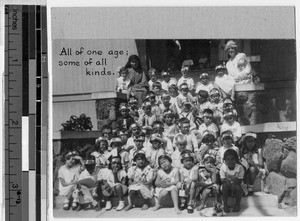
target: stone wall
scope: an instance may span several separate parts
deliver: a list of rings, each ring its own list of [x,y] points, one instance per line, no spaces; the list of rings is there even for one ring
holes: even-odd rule
[[[290,137],[283,141],[278,139],[267,139],[263,151],[263,155],[266,161],[266,166],[269,173],[266,179],[264,191],[268,193],[274,194],[278,196],[279,201],[280,205],[293,206],[297,205],[297,166],[296,143],[296,137]]]

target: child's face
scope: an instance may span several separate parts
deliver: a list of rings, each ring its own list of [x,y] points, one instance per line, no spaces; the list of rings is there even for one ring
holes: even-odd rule
[[[182,123],[180,129],[181,129],[181,133],[184,134],[188,134],[190,129],[190,124],[188,123]]]
[[[172,125],[173,123],[173,122],[174,119],[172,115],[168,114],[169,115],[165,115],[164,119],[166,124],[168,125]]]
[[[208,115],[203,117],[203,122],[204,120],[205,125],[207,125],[207,126],[212,124],[212,120],[213,116],[212,114],[206,114]]]
[[[221,77],[225,74],[224,73],[223,69],[218,69],[217,72],[218,76]]]
[[[228,49],[228,53],[230,57],[235,57],[236,53],[236,48],[235,47],[231,47]]]
[[[69,151],[71,152],[67,153],[66,158],[66,164],[70,167],[74,166],[76,164],[76,160],[75,157],[79,155],[78,154],[76,151]]]
[[[104,129],[102,133],[104,137],[106,137],[109,141],[111,139],[112,135],[112,130],[110,129]]]
[[[101,153],[102,152],[103,153],[107,148],[107,143],[105,141],[101,141],[99,145],[99,149]]]
[[[161,144],[159,141],[155,140],[153,141],[152,142],[152,147],[157,150],[158,149],[160,148],[160,144]]]
[[[121,151],[122,143],[119,142],[115,142],[111,144],[112,149],[118,148],[117,149],[119,153],[120,149]]]
[[[181,109],[185,112],[189,112],[191,109],[191,105],[189,104],[185,104],[184,106],[183,104],[183,109]]]
[[[136,160],[136,163],[138,167],[143,167],[145,164],[146,163],[144,158],[140,157],[139,156]]]
[[[232,110],[233,109],[233,105],[230,103],[226,103],[223,107],[224,110],[227,111]]]
[[[214,103],[218,103],[220,100],[220,94],[212,94],[211,97],[211,101]]]
[[[120,137],[123,145],[124,144],[126,143],[128,139],[128,135],[127,134],[124,134],[120,135]]]
[[[147,106],[143,108],[144,111],[146,115],[150,115],[151,113],[151,106]]]
[[[134,127],[133,129],[132,127],[132,135],[135,136],[140,132],[140,129],[138,127]]]
[[[230,125],[232,125],[234,122],[234,117],[232,116],[227,116],[227,117],[223,119]]]
[[[183,163],[184,168],[188,169],[188,170],[192,168],[194,166],[194,162],[192,158],[190,157],[188,158],[183,159],[182,163]]]
[[[156,95],[160,95],[161,91],[161,88],[156,86],[152,88],[154,89],[153,90]]]
[[[226,159],[225,160],[226,163],[229,169],[234,169],[236,162],[237,164],[235,157],[232,155],[227,155]]]
[[[168,106],[170,103],[170,97],[162,97],[162,101],[165,106]]]
[[[184,149],[185,151],[186,147],[187,143],[185,142],[177,142],[177,144],[176,144],[178,148],[178,151],[181,153]]]
[[[214,142],[211,140],[208,141],[204,144],[210,149],[214,149],[214,145],[213,147]]]
[[[223,138],[223,145],[226,147],[230,147],[232,144],[232,138],[228,137],[224,137],[226,138]]]
[[[150,75],[150,79],[153,81],[151,82],[155,82],[157,79],[157,77],[155,73],[153,73]]]
[[[138,150],[141,150],[143,147],[143,145],[145,141],[145,139],[138,138],[140,139],[136,140],[135,139],[135,144]]]
[[[139,66],[138,65],[139,62],[135,60],[132,60],[130,63],[131,67],[135,69]]]
[[[169,82],[170,80],[170,76],[169,75],[165,75],[164,74],[163,79],[165,82]]]
[[[205,159],[204,165],[207,170],[211,170],[214,166],[213,160],[209,159],[207,159],[206,161]]]
[[[153,127],[153,134],[159,134],[161,137],[164,131],[164,127],[160,124],[155,124]]]
[[[152,95],[147,98],[147,101],[151,103],[151,105],[155,104],[155,94]]]
[[[207,85],[208,83],[208,77],[202,77],[201,80],[200,80],[203,85]]]
[[[127,117],[129,114],[129,113],[128,109],[123,109],[119,112],[121,112],[121,116],[123,117]]]
[[[134,109],[134,107],[138,107],[138,102],[135,100],[130,100],[130,102],[128,103],[131,109]]]
[[[208,99],[209,98],[203,97],[200,95],[198,95],[198,100],[200,104],[201,104],[205,103]]]
[[[169,91],[171,95],[176,95],[178,91],[177,90],[176,88],[172,87],[170,87]]]
[[[183,77],[186,78],[188,77],[189,73],[190,72],[186,69],[185,69],[181,71]]]
[[[171,166],[171,163],[166,159],[162,159],[161,158],[160,163],[162,170],[166,171],[170,170]]]
[[[246,143],[247,149],[251,151],[252,150],[254,150],[256,143],[255,138],[251,137],[249,137],[246,139]]]
[[[127,71],[122,71],[121,74],[120,74],[123,79],[126,79],[127,77]]]
[[[188,87],[183,87],[181,90],[181,92],[183,96],[188,96],[186,95],[190,92],[189,91]]]
[[[114,159],[114,160],[111,164],[111,168],[114,173],[120,170],[121,167],[120,166],[121,164],[120,159]]]

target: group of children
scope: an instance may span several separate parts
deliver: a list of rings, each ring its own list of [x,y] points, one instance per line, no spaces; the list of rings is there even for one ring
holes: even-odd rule
[[[75,150],[68,151],[65,155],[65,163],[59,170],[58,174],[60,195],[65,196],[63,208],[77,210],[93,208],[100,211],[105,205],[105,210],[112,210],[111,198],[116,196],[119,201],[116,211],[129,210],[134,207],[136,198],[140,197],[143,201],[142,211],[148,209],[150,205],[150,200],[154,197],[156,201],[155,210],[161,208],[166,196],[170,194],[176,213],[180,214],[185,208],[189,213],[193,213],[195,208],[200,211],[205,207],[209,196],[215,196],[213,201],[216,214],[222,207],[225,213],[230,212],[227,202],[229,196],[235,196],[236,202],[232,211],[236,212],[240,211],[240,203],[242,195],[252,195],[254,181],[264,165],[262,153],[257,144],[257,134],[250,132],[242,136],[240,124],[236,121],[237,113],[234,107],[233,94],[233,84],[228,80],[225,66],[216,66],[217,75],[215,84],[210,83],[208,74],[203,72],[200,76],[200,81],[195,87],[193,79],[189,77],[189,67],[182,67],[182,77],[178,80],[170,78],[170,73],[162,72],[163,81],[157,81],[157,72],[154,68],[149,70],[149,88],[140,107],[137,99],[127,86],[131,83],[126,77],[127,68],[120,68],[121,77],[118,81],[118,91],[127,93],[128,101],[119,105],[118,119],[110,125],[103,125],[102,130],[102,136],[96,139],[95,145],[82,156]],[[128,196],[128,205],[123,199]],[[200,204],[196,206],[197,199],[201,200]]]

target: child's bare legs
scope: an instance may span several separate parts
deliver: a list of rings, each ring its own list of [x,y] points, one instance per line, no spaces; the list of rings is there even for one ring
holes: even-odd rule
[[[124,197],[122,185],[116,185],[115,187],[115,191],[118,197],[119,203],[118,207],[115,209],[118,211],[122,210],[122,208],[123,210],[125,206],[124,201]]]
[[[255,167],[251,166],[249,169],[248,174],[249,172],[249,181],[248,186],[249,194],[247,195],[253,195],[253,185],[255,181],[257,174],[258,176],[259,171],[257,167]]]
[[[191,182],[190,187],[190,192],[188,205],[192,205],[194,204],[194,200],[196,192],[196,184],[195,182]]]
[[[145,199],[144,198],[144,203],[141,209],[142,210],[147,210],[149,207],[149,198]]]
[[[200,204],[197,208],[197,211],[201,211],[205,206],[206,202],[209,197],[209,195],[211,191],[211,189],[207,189],[209,188],[205,189],[204,190],[202,193],[202,198]]]
[[[174,206],[175,211],[177,214],[181,214],[182,213],[179,208],[178,205],[178,189],[176,188],[173,189],[169,192],[171,192],[171,196]]]
[[[214,197],[214,205],[216,205],[220,202],[219,199],[220,194],[219,193],[219,186],[215,184],[216,185],[213,185],[212,189]]]
[[[230,208],[229,210],[227,202],[229,195],[229,193],[231,189],[231,184],[229,183],[224,183],[222,186],[222,194],[223,202],[224,210],[227,214],[228,213],[230,212]]]
[[[240,185],[235,185],[235,198],[236,200],[235,205],[233,209],[233,212],[239,212],[241,208],[240,205],[241,200],[243,191]]]
[[[166,196],[168,193],[168,191],[164,190],[162,190],[159,194],[157,198],[157,203],[153,209],[153,211],[155,211],[159,209],[162,205],[162,201]]]
[[[130,191],[129,194],[128,198],[129,204],[125,207],[124,211],[127,211],[133,208],[133,203],[135,198],[137,197],[138,191]]]

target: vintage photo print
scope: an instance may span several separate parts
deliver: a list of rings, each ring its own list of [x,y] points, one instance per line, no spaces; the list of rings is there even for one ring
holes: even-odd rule
[[[50,191],[49,212],[56,218],[192,218],[220,216],[225,217],[297,217],[296,96],[296,49],[295,6],[252,6],[220,7],[206,6],[182,7],[51,7],[51,91],[52,95],[51,124],[52,147],[49,154]]]

